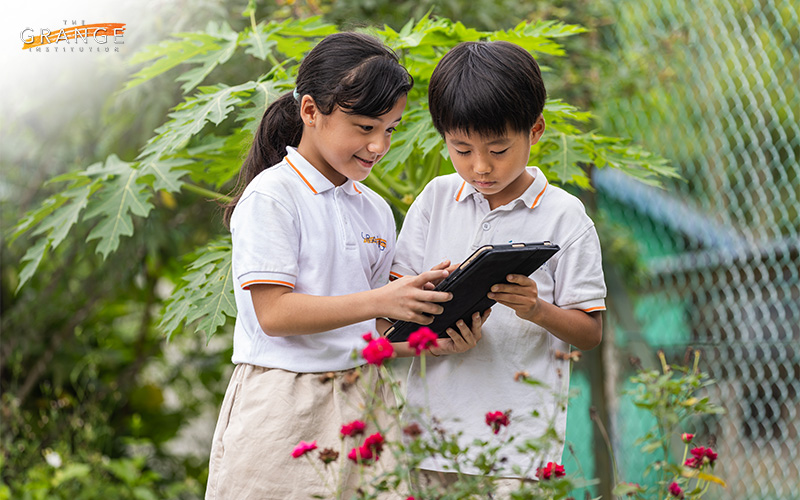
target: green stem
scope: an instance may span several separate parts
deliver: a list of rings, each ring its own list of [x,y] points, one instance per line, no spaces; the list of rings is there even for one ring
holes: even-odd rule
[[[218,193],[216,192],[191,183],[183,183],[182,188],[188,191],[225,203],[230,203],[233,199],[232,197]]]
[[[306,453],[305,456],[309,463],[315,471],[319,476],[322,481],[323,481],[325,489],[329,491],[332,491],[326,477],[325,477],[319,469],[311,459],[308,453]]]

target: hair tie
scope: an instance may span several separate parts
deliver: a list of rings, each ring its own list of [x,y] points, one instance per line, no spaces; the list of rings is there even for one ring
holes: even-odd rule
[[[296,87],[293,91],[293,96],[296,101],[299,101],[300,97],[300,95],[297,88]]]

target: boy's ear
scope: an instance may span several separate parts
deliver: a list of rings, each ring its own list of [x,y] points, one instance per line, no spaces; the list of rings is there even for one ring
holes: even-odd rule
[[[545,120],[542,114],[540,114],[530,131],[530,139],[531,145],[535,144],[539,141],[542,136],[544,132],[546,127]]]
[[[302,98],[300,105],[300,114],[305,126],[314,126],[319,114],[320,114],[315,101],[310,95],[306,94]]]

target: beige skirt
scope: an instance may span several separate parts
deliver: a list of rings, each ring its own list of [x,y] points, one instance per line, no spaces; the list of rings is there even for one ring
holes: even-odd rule
[[[376,463],[360,470],[347,456],[351,449],[360,445],[366,436],[382,430],[390,435],[386,439],[397,439],[396,424],[392,423],[384,409],[394,401],[374,366],[366,365],[359,369],[324,374],[314,373],[300,373],[242,364],[236,366],[224,398],[212,443],[206,499],[254,499],[305,500],[313,498],[351,498],[358,487],[395,465],[391,449],[385,449]],[[357,419],[367,422],[366,434],[357,437],[342,439],[340,432],[342,426]],[[318,448],[304,456],[293,459],[292,452],[301,441],[316,441]],[[320,458],[320,452],[327,448],[339,453],[338,459],[326,465]]]

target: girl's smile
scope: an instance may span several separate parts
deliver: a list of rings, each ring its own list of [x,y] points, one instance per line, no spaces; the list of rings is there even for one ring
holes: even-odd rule
[[[377,162],[388,152],[391,142],[391,136],[401,119],[406,103],[406,96],[399,98],[391,110],[377,117],[350,114],[338,107],[328,115],[321,114],[312,97],[305,95],[301,103],[301,114],[304,120],[304,131],[297,150],[303,156],[335,185],[341,185],[348,179],[363,181]]]

